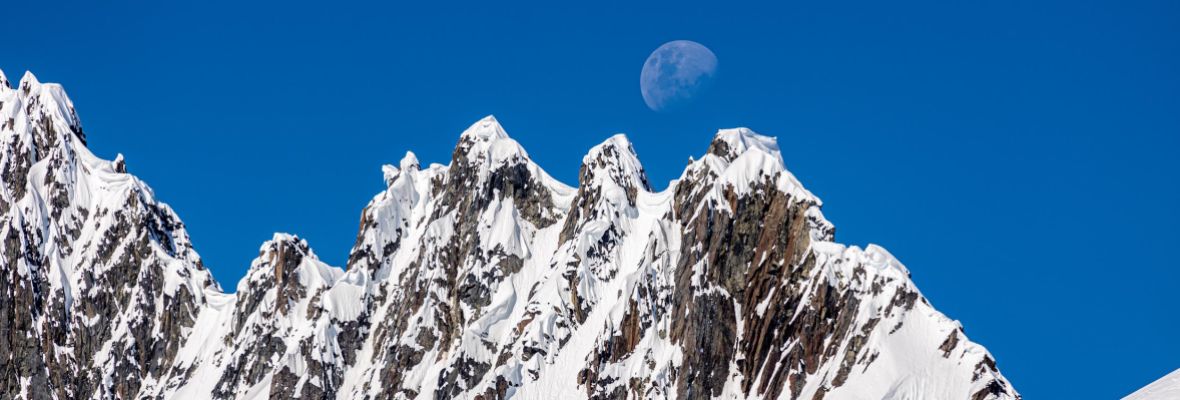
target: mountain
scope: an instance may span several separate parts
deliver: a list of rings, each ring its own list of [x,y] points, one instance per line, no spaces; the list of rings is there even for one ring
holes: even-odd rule
[[[1123,400],[1167,400],[1180,398],[1180,370],[1176,370],[1123,398]]]
[[[40,84],[28,73],[14,89],[0,77],[0,175],[4,180],[0,194],[0,314],[0,398],[253,399],[264,398],[437,399],[666,398],[689,399],[1019,399],[985,348],[968,340],[960,324],[935,310],[912,283],[909,270],[883,248],[836,244],[834,228],[821,213],[822,202],[786,170],[776,140],[744,128],[720,130],[701,158],[692,161],[666,190],[654,191],[629,141],[619,134],[592,148],[583,159],[577,188],[550,178],[491,116],[462,132],[449,164],[422,166],[412,152],[383,170],[386,187],[363,209],[355,244],[344,269],[324,264],[304,239],[280,233],[265,243],[233,294],[223,292],[200,261],[179,218],[128,170],[121,156],[106,162],[89,153],[74,107],[58,84]]]

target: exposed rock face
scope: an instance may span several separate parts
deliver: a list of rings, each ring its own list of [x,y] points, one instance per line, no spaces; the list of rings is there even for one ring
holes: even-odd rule
[[[986,350],[969,340],[960,325],[934,310],[909,279],[909,271],[880,246],[848,247],[833,242],[835,231],[819,211],[822,204],[786,170],[776,140],[742,129],[724,130],[667,190],[654,193],[630,142],[616,134],[584,156],[576,189],[549,177],[491,116],[462,133],[449,164],[423,167],[412,153],[383,171],[387,187],[365,207],[346,271],[323,264],[303,239],[281,233],[265,243],[234,294],[223,294],[200,263],[178,218],[127,171],[124,160],[102,161],[87,152],[78,120],[59,86],[39,84],[28,75],[17,88],[0,87],[1,176],[0,279],[0,398],[269,398],[446,399],[568,398],[797,399],[888,398],[1019,399]]]

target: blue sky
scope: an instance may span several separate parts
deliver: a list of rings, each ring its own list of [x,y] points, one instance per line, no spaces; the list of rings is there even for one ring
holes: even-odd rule
[[[145,180],[183,217],[201,255],[224,287],[232,289],[273,230],[301,234],[328,261],[341,266],[354,239],[361,208],[383,186],[380,168],[413,149],[422,161],[445,163],[462,128],[492,113],[549,173],[573,185],[585,150],[616,132],[627,132],[657,188],[679,175],[689,156],[701,155],[716,128],[746,126],[779,138],[787,165],[821,199],[841,241],[854,244],[880,243],[906,263],[918,285],[938,309],[963,322],[968,335],[996,355],[1001,369],[1027,398],[1117,398],[1180,366],[1180,269],[1176,252],[1180,232],[1180,4],[1173,1],[1074,1],[775,2],[773,6],[729,2],[656,4],[597,3],[561,8],[540,4],[417,6],[339,2],[325,4],[220,2],[205,4],[74,4],[25,1],[7,4],[0,67],[14,80],[30,69],[43,81],[63,83],[76,104],[95,153],[108,158],[125,153],[129,170]],[[647,54],[665,41],[690,39],[708,46],[719,57],[720,71],[711,91],[687,110],[663,115],[646,109],[638,89],[639,71]]]

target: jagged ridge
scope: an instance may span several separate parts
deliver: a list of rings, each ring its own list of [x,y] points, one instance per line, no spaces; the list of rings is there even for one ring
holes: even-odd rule
[[[3,126],[3,235],[4,272],[13,278],[0,294],[10,324],[35,330],[45,340],[9,334],[0,343],[5,397],[52,398],[689,398],[1019,398],[984,348],[967,340],[960,325],[934,310],[913,285],[907,269],[881,247],[856,248],[834,243],[834,229],[819,210],[822,203],[785,169],[777,141],[744,128],[719,131],[706,152],[664,191],[654,193],[629,140],[616,134],[584,156],[577,189],[549,177],[491,116],[463,131],[449,164],[422,167],[413,153],[382,170],[387,187],[367,204],[345,272],[322,263],[303,239],[279,233],[264,245],[235,294],[223,294],[201,265],[177,217],[126,171],[125,163],[100,161],[88,152],[72,105],[58,86],[42,85],[27,77],[28,89],[0,89],[0,114],[15,121]]]

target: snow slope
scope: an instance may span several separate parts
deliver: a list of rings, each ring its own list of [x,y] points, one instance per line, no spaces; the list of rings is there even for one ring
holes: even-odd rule
[[[1180,398],[1180,370],[1176,370],[1123,398],[1123,400],[1163,400],[1176,399]]]

